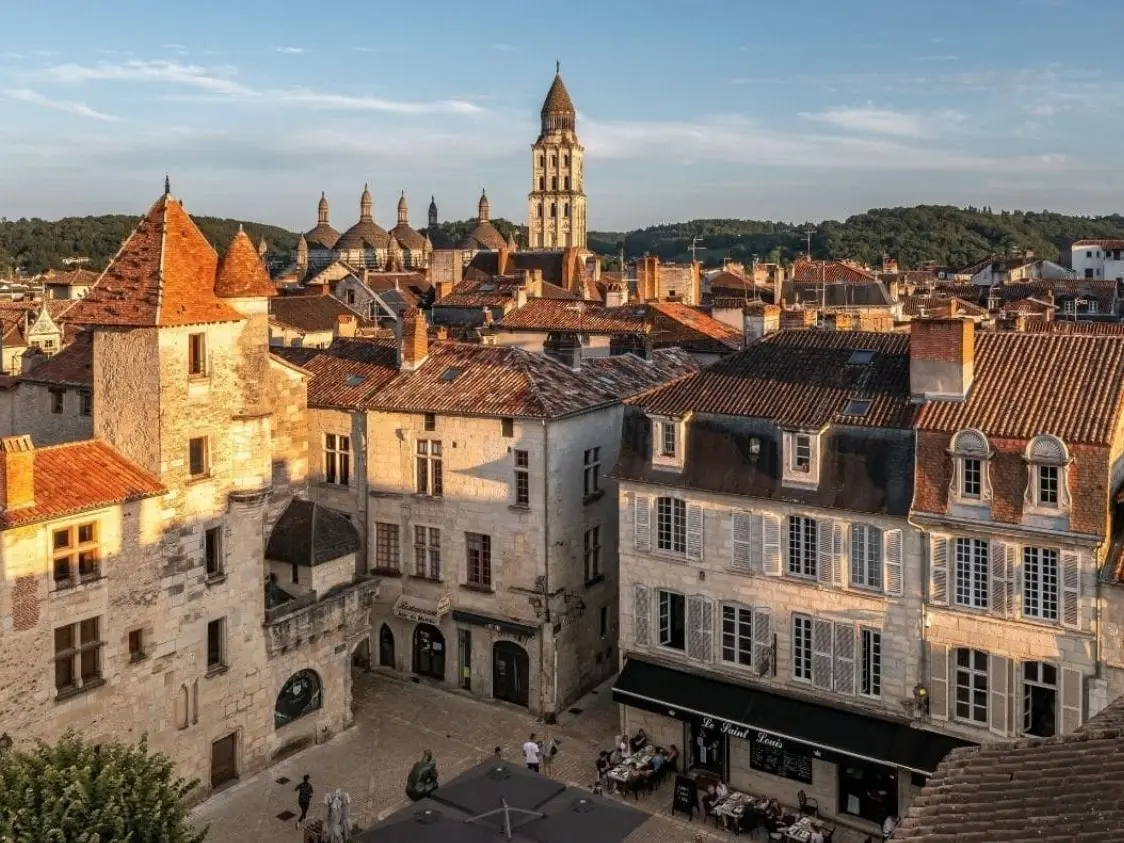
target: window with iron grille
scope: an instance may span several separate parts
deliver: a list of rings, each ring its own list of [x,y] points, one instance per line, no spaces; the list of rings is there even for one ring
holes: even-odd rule
[[[659,619],[659,644],[668,648],[684,651],[686,647],[686,607],[684,594],[659,589],[657,593]]]
[[[526,450],[514,450],[513,454],[515,490],[515,505],[519,507],[529,507],[529,456]]]
[[[100,639],[100,618],[95,617],[54,629],[55,686],[58,693],[73,692],[102,679],[101,669],[100,650],[103,643]]]
[[[813,622],[811,617],[793,614],[792,619],[792,650],[793,678],[801,680],[812,681],[812,634]]]
[[[377,522],[375,526],[376,554],[375,562],[378,569],[386,571],[399,571],[400,559],[400,529],[398,524]]]
[[[492,584],[491,553],[490,554],[491,540],[489,535],[473,533],[466,533],[467,571],[467,582],[473,585],[490,588]]]
[[[752,667],[753,639],[753,608],[736,604],[724,603],[721,607],[721,638],[720,655],[723,662],[744,667]]]
[[[598,525],[585,531],[583,540],[584,554],[584,572],[585,582],[589,583],[601,575],[601,560],[600,529]]]
[[[877,527],[859,524],[851,526],[851,584],[856,587],[882,590],[882,531]]]
[[[658,497],[656,501],[657,519],[657,550],[685,554],[686,550],[686,503],[681,499],[669,497]]]
[[[967,607],[985,609],[989,607],[989,541],[980,539],[956,538],[955,543],[955,604]]]
[[[325,482],[336,485],[349,485],[350,479],[350,436],[327,433],[324,436],[324,472]]]
[[[955,672],[955,715],[956,719],[983,724],[988,723],[988,653],[974,649],[958,648],[955,652],[956,667]]]
[[[418,577],[435,580],[441,580],[441,551],[440,530],[434,527],[414,526],[415,572]]]
[[[584,496],[588,497],[600,491],[600,447],[584,450],[583,463],[584,478],[583,489]]]
[[[863,628],[861,634],[860,691],[863,695],[878,697],[881,692],[881,631]]]
[[[1059,555],[1057,550],[1050,548],[1027,547],[1023,548],[1023,612],[1025,616],[1044,620],[1057,621],[1059,606]]]
[[[788,572],[794,576],[813,577],[817,576],[817,523],[815,519],[802,516],[789,516]]]
[[[442,459],[442,445],[440,440],[419,440],[416,447],[417,489],[418,494],[433,496],[442,496],[443,492]]]
[[[76,586],[82,582],[96,579],[100,574],[100,555],[96,523],[91,522],[53,531],[52,543],[52,568],[54,588],[60,590]]]

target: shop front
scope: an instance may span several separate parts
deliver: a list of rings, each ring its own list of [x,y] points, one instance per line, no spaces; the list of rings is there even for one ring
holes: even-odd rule
[[[624,706],[626,728],[633,734],[640,726],[657,742],[668,745],[683,739],[688,769],[697,774],[720,777],[736,790],[775,798],[787,806],[798,805],[800,792],[818,804],[820,815],[851,820],[861,827],[880,826],[886,816],[903,813],[919,779],[931,774],[947,752],[968,743],[900,721],[879,718],[782,695],[766,689],[743,686],[636,659],[628,659],[613,689],[614,700]]]

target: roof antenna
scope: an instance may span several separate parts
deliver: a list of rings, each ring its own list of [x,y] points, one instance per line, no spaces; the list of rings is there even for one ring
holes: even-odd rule
[[[164,188],[164,193],[166,196],[171,194],[170,182],[170,178],[167,173],[165,177]]]

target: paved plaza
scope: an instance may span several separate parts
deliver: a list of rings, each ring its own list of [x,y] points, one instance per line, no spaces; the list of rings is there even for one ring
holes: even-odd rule
[[[620,724],[607,684],[577,703],[572,711],[563,714],[558,725],[549,728],[519,708],[481,701],[461,693],[432,687],[393,675],[376,672],[356,675],[354,691],[356,726],[325,744],[312,747],[226,789],[194,809],[192,816],[199,826],[210,825],[209,843],[280,843],[302,839],[293,819],[281,820],[277,815],[297,810],[294,788],[303,774],[308,773],[316,790],[310,817],[319,817],[322,794],[338,787],[351,794],[355,819],[363,829],[408,803],[403,790],[409,770],[425,748],[433,752],[444,782],[492,754],[498,745],[506,759],[520,761],[522,744],[533,730],[540,738],[550,730],[561,748],[551,774],[565,783],[589,788],[593,780],[594,761],[600,749],[610,747]],[[628,843],[692,843],[696,840],[733,840],[731,835],[680,817],[670,818],[670,786],[631,803],[654,816],[628,838]],[[838,829],[836,843],[863,840]]]

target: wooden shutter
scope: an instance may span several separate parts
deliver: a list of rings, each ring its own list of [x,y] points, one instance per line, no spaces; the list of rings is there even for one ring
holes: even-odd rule
[[[751,524],[755,521],[750,514],[743,511],[733,511],[732,516],[732,563],[734,567],[743,568],[751,568],[753,563],[752,536]]]
[[[1014,547],[1004,542],[992,540],[989,544],[990,584],[990,608],[992,613],[1001,617],[1008,617],[1011,610],[1011,571],[1014,552]]]
[[[832,536],[832,563],[833,585],[838,588],[845,587],[845,565],[846,555],[844,547],[845,533],[845,526],[837,521],[833,521]]]
[[[903,531],[898,529],[884,531],[883,536],[883,580],[885,593],[889,596],[899,597],[903,595]]]
[[[849,623],[836,622],[834,626],[834,653],[835,657],[834,674],[834,686],[836,691],[845,694],[853,694],[855,690],[855,667],[856,637],[855,628]]]
[[[949,690],[949,649],[946,645],[929,643],[928,647],[929,677],[929,712],[932,719],[947,720],[949,716],[950,695]]]
[[[1081,579],[1081,555],[1071,551],[1064,551],[1060,554],[1061,572],[1061,608],[1060,615],[1064,626],[1077,629],[1080,625],[1079,607]]]
[[[1059,730],[1061,734],[1067,734],[1076,730],[1082,724],[1083,696],[1083,674],[1077,670],[1063,667],[1061,670],[1060,707]]]
[[[1011,663],[1008,658],[991,654],[988,660],[988,718],[990,730],[997,735],[1008,736],[1010,729],[1010,703]]]
[[[697,594],[688,596],[686,608],[687,614],[687,656],[693,659],[710,662],[711,658],[713,631],[713,605],[710,599],[704,595]]]
[[[647,552],[651,551],[651,499],[647,496],[635,495],[634,500],[634,542],[637,550]]]
[[[948,589],[948,568],[949,538],[930,533],[930,602],[937,605],[948,605],[949,600]]]
[[[753,614],[753,662],[757,669],[759,676],[775,672],[775,666],[772,662],[773,657],[772,644],[772,623],[771,608],[756,608]]]
[[[651,645],[651,590],[647,585],[636,584],[634,591],[634,635],[636,645],[646,647]]]
[[[817,519],[817,580],[821,585],[832,586],[835,581],[835,538],[836,522],[831,519]]]
[[[704,533],[703,528],[704,518],[702,506],[696,503],[686,503],[686,553],[689,560],[702,562],[704,549]]]
[[[831,690],[833,686],[833,626],[831,621],[814,618],[813,623],[812,646],[812,681],[816,687],[827,690]]]
[[[780,576],[782,572],[781,539],[781,526],[779,517],[771,514],[763,514],[761,518],[763,565],[764,574],[771,576]]]

